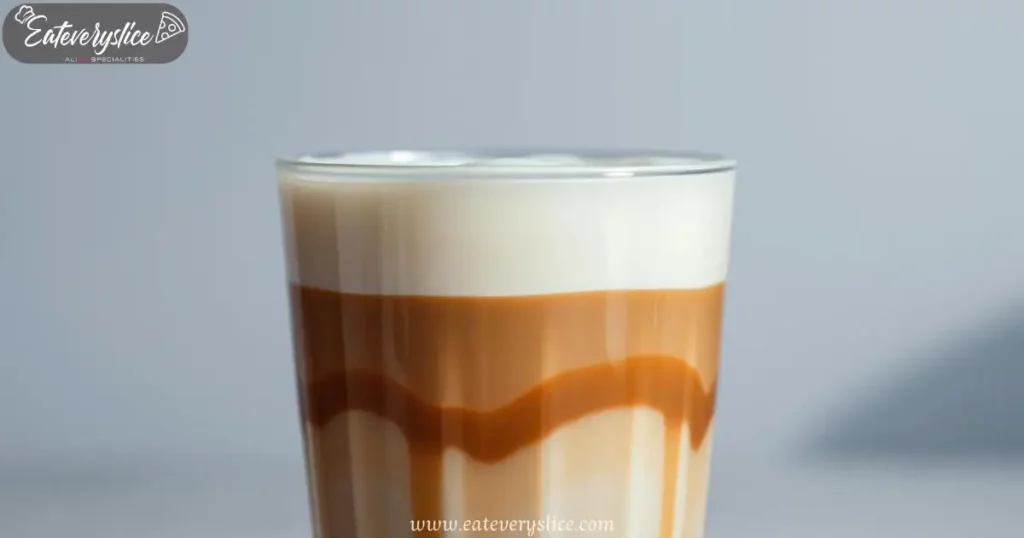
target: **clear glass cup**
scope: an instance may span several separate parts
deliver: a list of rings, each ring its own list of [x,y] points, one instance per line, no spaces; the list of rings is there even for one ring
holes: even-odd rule
[[[313,155],[278,162],[298,380],[315,531],[318,538],[367,538],[425,536],[559,536],[568,534],[640,538],[700,538],[703,534],[725,279],[729,260],[735,162],[712,154],[654,152],[391,152]]]

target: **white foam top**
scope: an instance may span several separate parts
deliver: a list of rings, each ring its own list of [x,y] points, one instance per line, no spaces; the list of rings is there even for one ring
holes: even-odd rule
[[[280,177],[290,281],[327,290],[356,293],[451,296],[509,296],[614,289],[680,289],[702,287],[725,281],[728,264],[734,178],[732,167],[676,176],[657,175],[626,177],[605,174],[587,179],[510,181],[499,179],[475,181],[445,181],[448,173],[460,164],[433,164],[427,181],[372,181],[336,173],[311,176],[305,171],[283,167]],[[565,164],[525,165],[562,170]],[[500,167],[492,158],[487,167]]]

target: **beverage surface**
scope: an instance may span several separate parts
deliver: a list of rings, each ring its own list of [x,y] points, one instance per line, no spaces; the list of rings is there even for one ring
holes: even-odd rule
[[[378,178],[414,177],[418,179],[442,178],[447,180],[472,178],[541,179],[548,182],[553,179],[640,176],[677,176],[735,170],[736,162],[719,155],[697,152],[591,151],[532,151],[528,150],[468,151],[407,151],[389,151],[311,154],[277,161],[279,169],[298,174],[307,174],[307,179],[336,183],[338,176],[349,182],[357,180],[360,175]],[[441,174],[423,174],[429,168]]]

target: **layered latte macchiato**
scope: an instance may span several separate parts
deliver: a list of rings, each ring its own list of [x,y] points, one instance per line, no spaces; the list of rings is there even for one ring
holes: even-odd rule
[[[279,167],[296,355],[315,528],[318,538],[351,537],[585,535],[640,538],[702,538],[714,411],[724,282],[728,263],[734,177],[732,162],[699,156],[669,156],[657,158],[534,156],[475,158],[436,154],[394,153],[294,160]],[[530,522],[531,532],[508,522]],[[471,522],[494,521],[490,529]]]

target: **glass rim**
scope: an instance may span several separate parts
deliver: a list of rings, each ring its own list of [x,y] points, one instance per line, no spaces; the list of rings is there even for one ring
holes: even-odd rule
[[[735,160],[716,153],[696,151],[577,149],[552,148],[526,149],[444,150],[394,150],[310,153],[275,160],[278,173],[332,177],[359,176],[371,178],[414,180],[418,178],[442,176],[446,179],[503,178],[523,180],[538,179],[586,179],[700,175],[734,170],[737,165]]]

